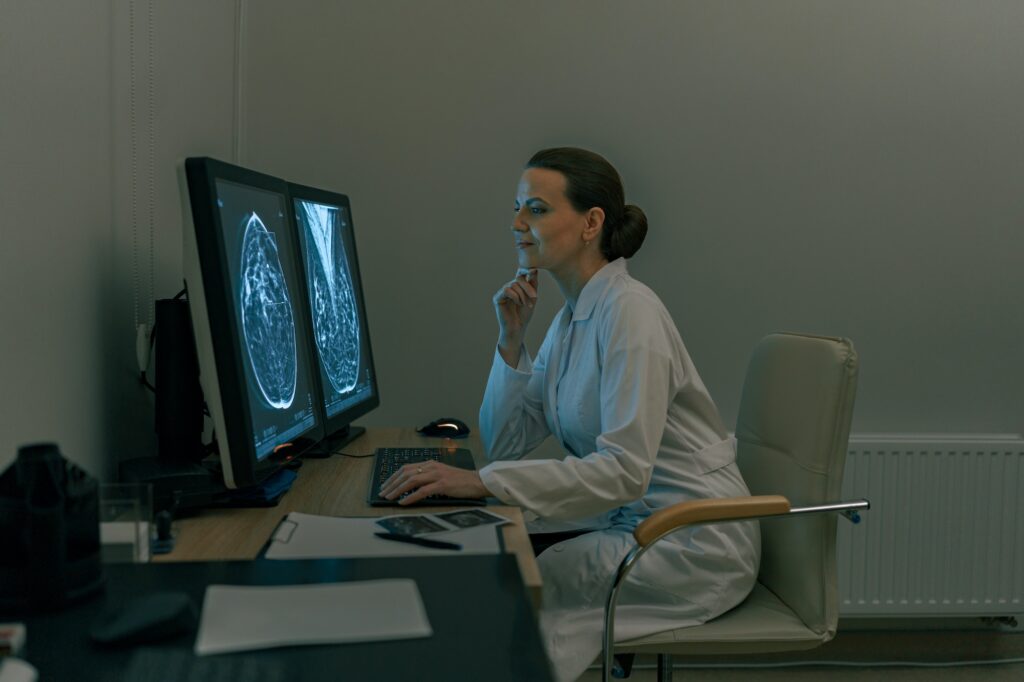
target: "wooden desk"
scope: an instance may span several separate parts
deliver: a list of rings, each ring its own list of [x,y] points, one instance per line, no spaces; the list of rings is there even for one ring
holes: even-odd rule
[[[176,521],[176,546],[171,553],[155,557],[153,561],[198,561],[254,559],[283,516],[292,511],[330,516],[382,516],[400,513],[419,513],[457,509],[453,507],[370,507],[365,501],[373,458],[357,459],[335,455],[326,459],[306,459],[293,486],[276,507],[244,509],[208,509],[195,516]],[[478,467],[484,464],[483,446],[475,433],[466,439],[454,440],[430,439],[422,437],[411,428],[374,428],[343,448],[344,452],[354,455],[372,454],[377,447],[443,446],[449,443],[455,447],[469,448],[474,454]],[[505,547],[515,555],[526,587],[535,605],[540,606],[541,579],[519,507],[491,506],[487,509],[509,518],[513,523],[503,527]]]

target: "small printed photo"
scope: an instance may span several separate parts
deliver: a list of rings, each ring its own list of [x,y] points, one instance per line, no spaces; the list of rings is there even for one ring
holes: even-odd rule
[[[438,514],[436,516],[446,522],[459,528],[468,528],[488,524],[500,524],[509,523],[508,519],[496,514],[477,509],[463,510]]]
[[[449,529],[424,516],[409,515],[411,516],[395,516],[377,520],[376,523],[390,532],[403,535],[414,536],[429,533],[448,530]]]

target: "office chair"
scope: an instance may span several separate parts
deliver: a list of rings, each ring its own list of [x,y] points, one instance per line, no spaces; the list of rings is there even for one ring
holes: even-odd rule
[[[843,474],[858,373],[858,356],[849,340],[786,333],[766,336],[754,348],[745,379],[736,429],[738,466],[751,492],[751,497],[687,501],[653,513],[633,531],[636,545],[620,564],[605,606],[603,680],[610,680],[613,653],[657,654],[659,682],[671,681],[673,654],[746,654],[811,649],[833,638],[838,621],[838,594],[835,556],[836,512],[857,523],[859,510],[870,508],[867,500],[838,503]],[[620,588],[635,563],[661,538],[687,525],[766,517],[761,523],[762,553],[758,580],[749,596],[736,608],[699,626],[685,627],[611,645],[614,640],[614,611]],[[791,500],[805,506],[792,507]]]

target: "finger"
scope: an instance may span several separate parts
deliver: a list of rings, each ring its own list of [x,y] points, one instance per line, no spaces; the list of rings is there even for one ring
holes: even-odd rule
[[[401,480],[399,484],[386,493],[381,495],[386,499],[394,499],[424,484],[429,482],[429,480],[420,475],[416,475]]]
[[[510,298],[508,294],[510,288],[513,282],[508,282],[501,287],[495,295],[494,300],[495,303],[499,303],[503,300]]]
[[[535,268],[518,268],[516,275],[516,280],[525,281],[535,287],[538,279],[538,270]]]
[[[385,494],[391,487],[395,485],[401,476],[401,471],[399,470],[394,473],[385,480],[381,485],[379,491],[381,495]]]
[[[523,305],[532,308],[535,300],[526,290],[522,285],[523,284],[518,282],[512,287],[517,293],[523,302]]]
[[[413,492],[399,501],[399,505],[404,506],[416,503],[430,496],[441,492],[441,485],[439,481],[421,486]]]
[[[413,469],[409,468],[409,465],[405,465],[392,474],[381,486],[380,491],[380,495],[385,497],[390,493],[408,478],[412,476]]]
[[[525,280],[516,280],[515,285],[517,287],[524,292],[525,295],[529,297],[530,300],[536,300],[537,296],[536,289],[532,286]]]
[[[533,268],[519,267],[516,272],[516,278],[522,277],[535,279],[537,275],[537,269]]]
[[[402,480],[398,474],[391,476],[385,484],[381,486],[379,493],[381,497],[387,498],[394,490],[398,488]]]
[[[507,285],[503,291],[505,299],[520,305],[525,305],[525,297],[521,292],[514,287],[514,283],[510,283],[510,285]]]

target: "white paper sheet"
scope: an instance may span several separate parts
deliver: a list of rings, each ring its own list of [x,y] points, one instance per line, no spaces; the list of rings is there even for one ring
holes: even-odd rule
[[[445,532],[431,533],[428,538],[449,541],[462,545],[462,550],[438,549],[381,539],[373,534],[386,530],[375,522],[375,517],[331,517],[291,512],[276,530],[264,556],[269,559],[336,558],[428,556],[457,556],[501,553],[496,528],[493,524]]]
[[[384,579],[380,580],[282,586],[251,586],[211,585],[207,587],[194,651],[198,655],[222,653],[296,645],[391,640],[430,637],[432,632],[418,588],[412,579]]]

